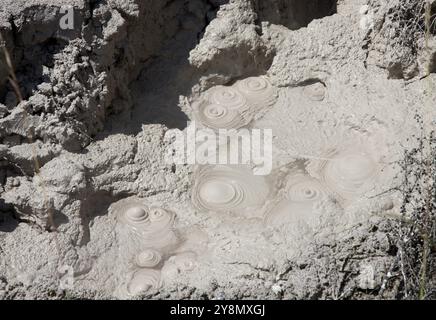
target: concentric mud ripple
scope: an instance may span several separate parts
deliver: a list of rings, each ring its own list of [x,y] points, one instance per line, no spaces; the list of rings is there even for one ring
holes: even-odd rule
[[[263,176],[254,176],[250,169],[242,166],[219,166],[206,166],[199,168],[195,176],[195,180],[192,195],[193,204],[201,211],[226,212],[242,212],[249,207],[261,206],[266,200],[269,193],[269,188]]]
[[[268,214],[266,218],[266,224],[275,225],[279,226],[284,223],[294,223],[300,221],[309,221],[316,212],[314,210],[316,205],[328,197],[328,190],[317,180],[306,175],[300,174],[290,177],[287,184],[281,194],[282,201],[281,199]]]
[[[326,195],[326,190],[317,180],[306,177],[308,176],[295,177],[295,182],[290,184],[288,188],[287,195],[287,199],[294,202],[302,202],[319,201],[323,199]]]
[[[233,110],[237,110],[241,111],[245,110],[249,107],[247,104],[247,99],[239,91],[232,87],[220,86],[216,86],[209,90],[207,94],[210,101],[213,104],[224,106],[226,109]]]
[[[175,216],[174,213],[159,207],[150,207],[149,212],[149,218],[151,222],[152,225],[157,229],[168,229],[172,228],[174,221]]]
[[[135,259],[136,264],[140,267],[143,268],[152,268],[157,266],[162,260],[162,256],[160,252],[156,250],[152,249],[146,249],[138,254]]]
[[[141,269],[134,272],[127,286],[127,291],[128,295],[132,296],[136,296],[140,294],[148,292],[152,290],[156,290],[160,289],[161,285],[161,272],[156,270],[150,269]]]
[[[340,200],[346,201],[355,199],[367,192],[373,185],[375,179],[380,171],[379,165],[369,152],[368,154],[363,150],[348,150],[330,153],[325,157],[329,160],[322,160],[318,168],[318,175],[327,188],[340,197]]]
[[[142,239],[144,246],[151,248],[159,249],[177,242],[177,236],[174,231],[174,226],[175,214],[172,212],[159,207],[153,206],[149,207],[139,201],[130,201],[118,206],[117,211],[118,220],[123,224],[127,225],[132,230]]]
[[[128,225],[135,229],[142,228],[150,224],[148,212],[148,207],[139,202],[132,202],[119,209],[118,216],[119,221]]]
[[[238,81],[232,86],[217,86],[210,89],[198,100],[192,106],[195,119],[211,129],[238,129],[249,124],[259,112],[269,107],[275,103],[278,97],[278,93],[268,80],[264,77],[253,77]]]
[[[273,104],[277,99],[278,95],[275,89],[268,80],[264,77],[251,77],[246,79],[238,81],[234,86],[243,94],[250,105],[258,107],[265,107]]]
[[[227,106],[222,104],[210,103],[207,101],[202,101],[196,105],[195,111],[195,115],[198,121],[199,121],[204,125],[210,128],[215,129],[225,129],[240,128],[248,124],[248,121],[236,110],[231,109]]]
[[[179,274],[181,274],[192,271],[196,268],[197,264],[197,255],[193,252],[184,252],[173,256],[168,259],[162,269],[162,278],[165,282],[165,280],[172,280],[176,279]]]

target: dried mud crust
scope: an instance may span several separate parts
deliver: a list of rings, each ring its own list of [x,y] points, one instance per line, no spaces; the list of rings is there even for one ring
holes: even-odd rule
[[[94,135],[103,129],[107,116],[129,108],[132,104],[128,84],[137,77],[147,62],[157,54],[167,41],[174,39],[178,31],[184,27],[196,36],[204,27],[207,15],[213,16],[214,10],[212,6],[201,1],[192,1],[189,5],[182,1],[74,1],[13,1],[5,0],[2,4],[0,28],[13,58],[20,85],[26,101],[18,106],[11,87],[5,86],[6,70],[3,62],[0,71],[1,84],[0,102],[7,115],[2,120],[0,135],[2,139],[13,136],[18,143],[26,139],[29,132],[33,132],[35,138],[61,144],[64,149],[76,152],[88,145]],[[62,16],[60,8],[66,5],[74,5],[74,29],[69,33],[59,28],[59,21]],[[29,115],[25,125],[21,123],[25,109]]]
[[[128,298],[161,299],[175,298],[202,299],[389,299],[404,298],[404,285],[398,243],[402,197],[397,191],[404,148],[414,147],[408,137],[421,129],[414,119],[417,110],[424,110],[426,117],[435,118],[434,109],[421,107],[436,99],[435,91],[425,89],[436,83],[434,69],[424,61],[436,55],[431,34],[425,54],[420,51],[424,34],[416,30],[415,62],[410,60],[410,45],[390,39],[388,21],[407,18],[407,14],[391,15],[399,6],[395,0],[383,5],[365,0],[314,1],[248,0],[168,1],[79,1],[45,0],[23,1],[0,0],[0,29],[13,59],[25,100],[18,105],[7,79],[7,66],[0,59],[0,299],[25,299]],[[274,175],[266,179],[247,179],[245,171],[218,167],[211,170],[189,166],[174,166],[163,159],[171,144],[164,137],[169,130],[184,130],[190,118],[210,127],[234,127],[275,128]],[[201,188],[218,176],[242,190],[242,202],[213,206],[200,196]],[[244,103],[232,104],[231,118],[217,120],[209,110],[217,95],[233,89],[242,94]],[[75,6],[75,30],[65,33],[58,28],[59,8],[67,3]],[[310,199],[310,207],[299,204],[300,215],[289,217],[279,208],[294,208],[293,197]],[[246,83],[265,84],[265,93],[246,94]],[[155,224],[149,215],[157,208],[171,219]],[[64,267],[71,268],[75,285],[62,289],[59,284],[67,280]],[[369,191],[357,188],[364,181],[376,186]],[[317,196],[329,193],[329,200],[323,203]],[[35,175],[35,156],[42,169]],[[330,159],[342,159],[344,153],[351,164]],[[336,174],[348,170],[348,180]]]

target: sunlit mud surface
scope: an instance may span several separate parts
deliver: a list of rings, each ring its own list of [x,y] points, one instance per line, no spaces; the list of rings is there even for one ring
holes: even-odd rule
[[[400,161],[423,125],[415,120],[417,110],[434,120],[435,108],[424,108],[436,99],[434,70],[423,72],[424,56],[417,56],[415,65],[405,65],[405,61],[385,52],[391,40],[378,33],[391,9],[365,0],[321,1],[244,0],[140,1],[75,1],[79,28],[68,41],[50,31],[57,20],[53,17],[40,21],[38,12],[52,6],[42,1],[1,1],[10,4],[12,21],[0,8],[0,27],[13,54],[26,101],[19,104],[7,82],[7,73],[0,63],[0,297],[42,298],[54,292],[61,297],[134,299],[138,298],[263,299],[337,299],[355,296],[395,298],[398,283],[386,289],[385,283],[401,276],[387,277],[398,254],[387,220],[398,221],[403,202],[398,190],[401,174]],[[237,139],[251,138],[250,148],[264,149],[260,163],[246,147],[233,149],[230,140],[206,141],[214,151],[202,156],[207,162],[169,162],[167,157],[180,149],[184,152],[204,142],[189,136],[193,123],[198,130],[216,136],[223,130]],[[47,62],[32,52],[51,45]],[[261,132],[273,140],[255,144],[255,134]],[[228,160],[236,154],[237,163]],[[436,56],[431,46],[427,53]],[[225,151],[225,161],[219,157]]]

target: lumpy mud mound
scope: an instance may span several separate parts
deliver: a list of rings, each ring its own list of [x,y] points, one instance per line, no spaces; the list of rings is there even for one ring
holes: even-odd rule
[[[413,61],[408,45],[389,37],[389,30],[404,32],[386,21],[406,23],[411,10],[394,0],[383,5],[365,0],[320,1],[289,0],[173,1],[18,1],[0,0],[0,30],[10,53],[24,99],[18,102],[8,78],[9,66],[0,58],[0,298],[110,298],[303,299],[404,298],[404,286],[399,254],[398,223],[411,218],[403,211],[401,165],[405,148],[414,148],[410,135],[427,131],[413,119],[418,109],[429,124],[436,116],[432,103],[436,100],[434,68],[434,30],[414,32]],[[200,129],[213,134],[228,129],[235,137],[258,130],[272,130],[271,172],[260,176],[254,163],[169,163],[165,157],[175,142],[167,139],[168,132],[188,136],[190,120]],[[58,27],[61,5],[74,5],[75,29],[65,34]],[[398,54],[382,55],[396,47]],[[419,15],[418,26],[425,22]],[[229,148],[227,139],[221,146]]]

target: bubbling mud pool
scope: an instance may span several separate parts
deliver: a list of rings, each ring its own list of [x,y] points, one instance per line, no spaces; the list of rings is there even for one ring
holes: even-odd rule
[[[252,77],[238,81],[232,86],[216,86],[210,89],[201,96],[199,100],[193,103],[194,119],[206,126],[213,129],[238,129],[248,125],[257,114],[268,109],[275,103],[277,96],[276,90],[265,77]]]
[[[119,255],[121,260],[127,261],[127,266],[122,267],[122,272],[119,276],[118,285],[114,293],[116,297],[124,299],[134,297],[142,293],[161,288],[166,280],[176,278],[178,274],[194,270],[197,257],[200,247],[198,239],[195,239],[195,234],[189,235],[184,235],[175,228],[176,214],[159,206],[146,204],[146,200],[136,199],[124,199],[115,205],[112,209],[116,216],[117,222],[117,232],[120,242]],[[196,248],[190,243],[192,239],[197,244]]]
[[[246,167],[222,166],[210,166],[200,167],[195,174],[192,195],[192,201],[195,207],[200,211],[205,212],[209,211],[214,212],[228,212],[236,214],[243,214],[247,212],[255,212],[256,208],[260,208],[267,202],[270,191],[270,187],[264,177],[260,176],[254,176],[252,171]]]
[[[340,210],[364,198],[378,180],[382,172],[380,164],[382,157],[378,149],[373,147],[369,132],[360,132],[327,117],[336,115],[327,113],[319,114],[323,119],[323,125],[336,124],[327,130],[314,119],[312,123],[307,122],[328,98],[327,89],[324,84],[316,83],[299,89],[301,98],[309,105],[304,116],[300,113],[289,114],[289,118],[282,117],[275,131],[274,150],[273,157],[279,158],[269,176],[254,175],[252,164],[228,165],[220,164],[195,166],[192,178],[190,204],[201,218],[211,216],[236,223],[243,221],[254,221],[265,228],[280,228],[287,225],[287,232],[304,232],[319,224],[328,206],[333,205]],[[195,271],[201,261],[210,259],[208,252],[208,236],[206,232],[198,239],[194,233],[183,234],[176,227],[176,217],[183,214],[166,209],[154,204],[147,204],[147,199],[125,199],[114,205],[112,211],[116,213],[122,255],[128,263],[120,277],[116,293],[117,297],[133,297],[141,293],[153,291]],[[266,128],[268,124],[276,122],[274,111],[277,107],[293,110],[295,101],[280,98],[280,90],[272,85],[266,76],[238,80],[231,86],[214,86],[192,101],[193,118],[207,128],[214,130],[225,129]],[[317,133],[303,137],[297,124],[302,118],[306,130]],[[289,153],[287,147],[296,136],[307,141],[293,144],[293,154]],[[298,156],[299,152],[313,156]]]

